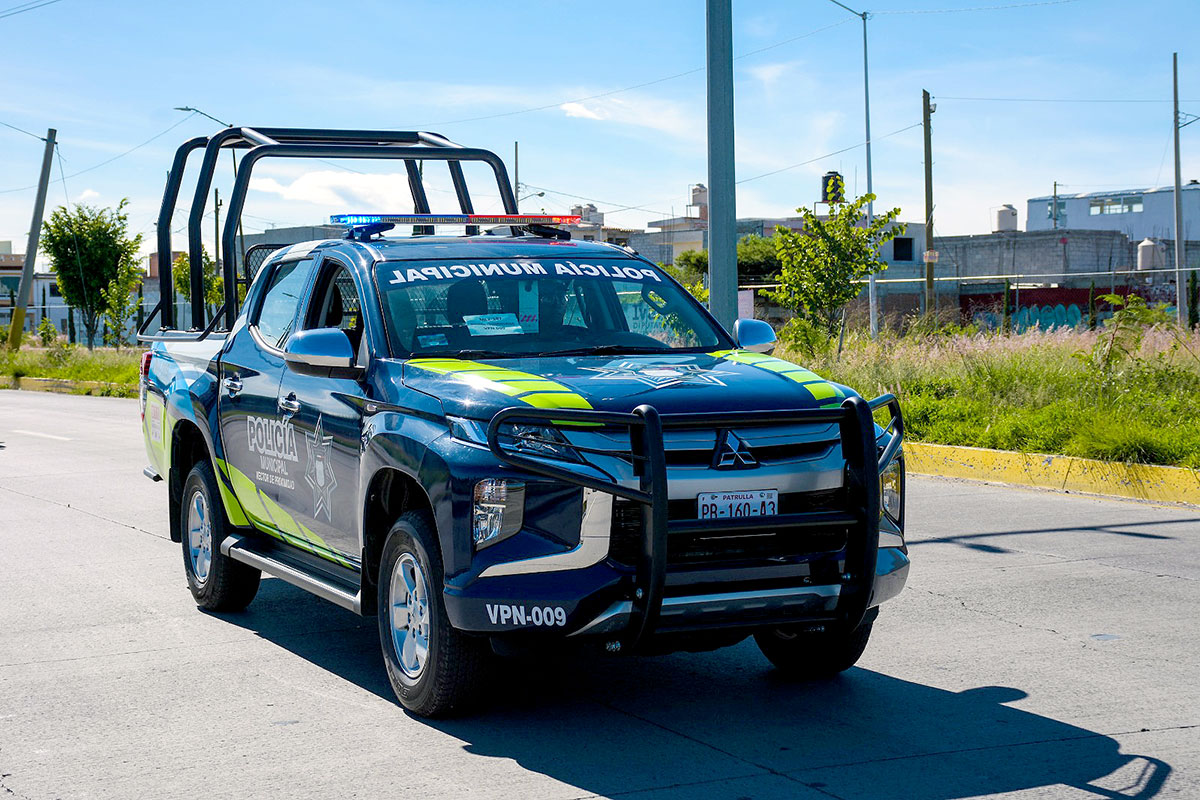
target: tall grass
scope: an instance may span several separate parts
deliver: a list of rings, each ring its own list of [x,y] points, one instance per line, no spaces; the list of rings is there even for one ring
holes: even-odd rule
[[[1089,356],[1105,331],[1062,331],[1001,335],[969,331],[900,336],[885,334],[877,342],[859,334],[850,335],[839,359],[832,346],[807,355],[786,348],[779,354],[868,395],[891,391],[901,399],[908,431],[915,441],[1070,455],[1116,461],[1200,467],[1200,334],[1187,336],[1159,326],[1145,331],[1135,351],[1101,371]]]
[[[137,348],[89,350],[56,342],[48,348],[36,348],[26,347],[14,353],[0,349],[0,374],[15,377],[37,377],[106,382],[117,384],[137,384],[141,350]]]

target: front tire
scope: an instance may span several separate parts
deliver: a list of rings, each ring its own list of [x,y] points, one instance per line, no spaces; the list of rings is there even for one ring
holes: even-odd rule
[[[454,629],[449,622],[442,597],[443,567],[435,531],[427,514],[411,510],[400,517],[389,532],[382,552],[378,585],[378,617],[382,650],[390,683],[402,706],[413,713],[425,717],[445,716],[468,705],[476,696],[489,650],[486,640],[470,637]]]
[[[230,612],[244,610],[257,594],[261,578],[261,571],[223,555],[219,548],[230,526],[226,519],[212,467],[206,460],[195,465],[184,482],[180,509],[183,557],[188,586],[197,604],[205,610]]]
[[[874,622],[867,622],[851,632],[838,629],[818,631],[805,630],[795,626],[782,626],[755,633],[755,639],[761,651],[774,666],[787,677],[798,680],[817,680],[829,678],[852,667],[865,651]]]

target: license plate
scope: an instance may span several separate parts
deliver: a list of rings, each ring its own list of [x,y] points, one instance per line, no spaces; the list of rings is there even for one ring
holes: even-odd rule
[[[750,490],[748,491],[703,493],[697,495],[697,500],[700,519],[712,519],[778,515],[778,490]]]

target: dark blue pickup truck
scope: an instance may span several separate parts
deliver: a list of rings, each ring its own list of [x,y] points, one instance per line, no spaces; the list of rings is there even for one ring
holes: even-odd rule
[[[866,645],[879,605],[902,590],[909,564],[903,531],[902,425],[898,405],[889,395],[867,403],[852,391],[769,354],[775,337],[766,323],[739,319],[732,335],[663,270],[624,247],[571,240],[551,219],[518,215],[500,159],[426,133],[233,128],[181,146],[169,180],[158,231],[168,231],[187,155],[203,147],[205,157],[192,214],[198,219],[220,148],[243,147],[225,233],[225,306],[211,321],[194,314],[192,330],[180,330],[169,303],[158,309],[161,329],[147,333],[141,392],[149,477],[167,481],[172,538],[181,541],[188,585],[202,609],[236,611],[253,601],[263,571],[361,614],[377,615],[388,674],[402,705],[420,715],[440,715],[465,706],[479,687],[486,660],[518,648],[577,645],[624,653],[719,648],[752,635],[775,666],[802,679],[828,676],[854,665]],[[346,238],[296,244],[273,252],[252,275],[239,273],[232,234],[255,160],[272,155],[447,161],[463,214],[430,215],[418,171],[409,170],[415,214],[348,217]],[[494,168],[508,215],[473,215],[459,163],[477,159]],[[435,226],[464,226],[465,236],[434,235]],[[412,236],[382,238],[398,224],[413,224]],[[193,265],[198,263],[199,225],[192,232]]]

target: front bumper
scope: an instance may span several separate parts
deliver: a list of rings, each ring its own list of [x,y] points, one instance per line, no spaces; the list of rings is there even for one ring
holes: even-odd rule
[[[880,532],[880,473],[900,454],[903,426],[896,398],[887,395],[869,403],[853,396],[839,408],[765,414],[712,414],[660,417],[652,407],[642,405],[632,413],[511,408],[497,413],[488,428],[488,447],[496,457],[510,466],[585,489],[580,544],[568,552],[487,567],[467,580],[446,585],[445,597],[450,623],[460,630],[493,634],[522,631],[568,636],[606,636],[631,646],[657,633],[746,627],[807,621],[845,628],[857,628],[871,608],[899,593],[907,577],[908,559],[899,530]],[[778,423],[782,419],[792,423],[838,423],[845,464],[845,507],[733,520],[668,520],[663,428],[740,427]],[[630,430],[628,455],[640,484],[635,489],[592,471],[505,448],[501,426],[514,422],[539,425],[625,425]],[[844,546],[835,552],[815,553],[808,557],[723,569],[668,566],[668,542],[673,536],[761,534],[770,531],[808,532],[832,527],[846,531]],[[609,525],[614,497],[640,505],[642,522],[638,552],[622,564],[609,557]],[[872,411],[883,406],[892,412],[892,435],[885,447],[878,448]]]

